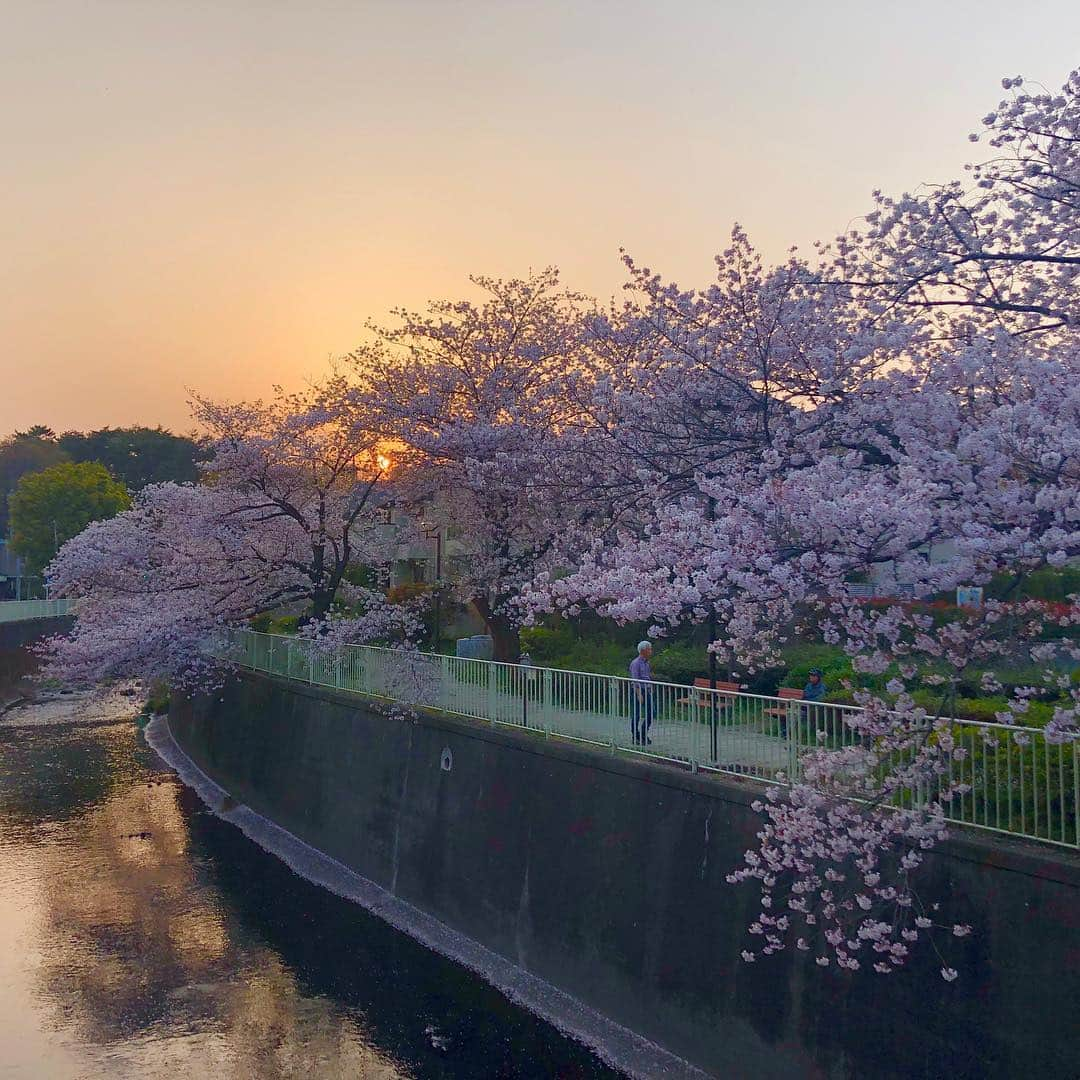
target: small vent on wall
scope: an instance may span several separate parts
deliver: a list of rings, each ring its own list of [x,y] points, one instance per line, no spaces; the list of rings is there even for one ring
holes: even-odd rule
[[[441,755],[440,766],[442,770],[447,772],[451,771],[453,764],[453,758],[451,750],[448,748],[444,748]]]

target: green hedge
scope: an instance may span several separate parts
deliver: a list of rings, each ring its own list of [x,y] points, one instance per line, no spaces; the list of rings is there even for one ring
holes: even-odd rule
[[[971,791],[955,798],[950,807],[950,815],[965,821],[1068,843],[1078,843],[1076,793],[1078,769],[1078,751],[1075,744],[1046,744],[1039,738],[1027,743],[1017,741],[1014,732],[957,727],[953,730],[960,745],[969,751],[969,756],[956,765],[955,776],[960,782],[971,785]]]

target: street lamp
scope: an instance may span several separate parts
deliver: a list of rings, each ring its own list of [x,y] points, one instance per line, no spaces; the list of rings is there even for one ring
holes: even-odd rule
[[[426,539],[434,539],[436,544],[435,591],[435,628],[434,635],[436,650],[441,646],[441,600],[442,556],[443,552],[442,541],[442,528],[438,525],[424,528],[424,535]]]
[[[718,712],[719,704],[717,698],[717,656],[712,646],[717,637],[716,601],[710,598],[708,613],[708,649],[710,716],[711,754],[714,765],[718,762]],[[708,498],[707,515],[709,521],[714,521],[716,517],[716,498],[711,496]]]

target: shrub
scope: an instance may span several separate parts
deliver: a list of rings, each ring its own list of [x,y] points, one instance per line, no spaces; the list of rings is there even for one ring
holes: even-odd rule
[[[1008,711],[1008,700],[1007,696],[957,697],[952,705],[942,708],[941,694],[929,689],[915,691],[912,696],[916,703],[935,716],[940,709],[944,715],[951,715],[958,719],[991,723],[999,723],[996,713]],[[1032,701],[1026,713],[1017,715],[1016,722],[1018,726],[1043,727],[1052,717],[1054,707],[1052,703]]]
[[[148,696],[142,707],[142,714],[147,715],[162,715],[168,712],[170,700],[170,688],[166,683],[158,681],[151,684]]]
[[[1076,792],[1080,786],[1075,756],[1067,745],[1044,745],[1039,741],[1028,742],[1009,731],[957,727],[954,731],[959,743],[971,753],[956,764],[954,780],[970,786],[970,791],[953,799],[950,811],[965,820],[973,820],[999,828],[1019,831],[1069,843],[1076,839],[1072,826],[1077,814]]]
[[[660,681],[689,685],[698,677],[707,677],[709,668],[708,654],[704,646],[684,643],[676,643],[657,647],[652,664],[655,678]]]
[[[524,627],[519,634],[522,650],[528,652],[533,662],[541,666],[553,666],[550,662],[561,655],[567,655],[573,651],[575,644],[575,638],[569,627],[564,624],[557,628],[542,626]]]
[[[848,702],[852,694],[842,686],[844,680],[855,679],[850,659],[839,647],[818,643],[798,643],[787,648],[783,653],[788,666],[780,675],[780,685],[801,688],[806,685],[811,669],[821,669],[827,700]]]
[[[379,578],[379,572],[376,568],[363,564],[348,564],[342,578],[347,582],[355,586],[374,589],[378,586]]]
[[[999,575],[992,579],[986,589],[987,595],[998,599],[1005,598],[1012,599],[1027,598],[1061,602],[1067,600],[1071,594],[1080,593],[1080,567],[1070,566],[1055,568],[1046,566],[1039,569],[1023,577],[1018,585],[1013,586],[1013,575]]]

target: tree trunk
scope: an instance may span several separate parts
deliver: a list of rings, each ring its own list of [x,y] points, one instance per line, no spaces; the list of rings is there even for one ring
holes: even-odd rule
[[[320,589],[314,593],[311,610],[301,622],[315,621],[324,618],[331,609],[335,596],[334,590]]]
[[[483,620],[494,644],[494,660],[503,662],[516,663],[520,658],[519,628],[504,615],[492,609],[487,597],[473,597],[473,605]]]

